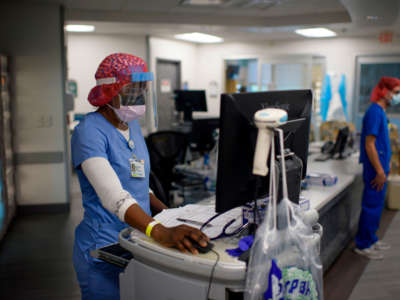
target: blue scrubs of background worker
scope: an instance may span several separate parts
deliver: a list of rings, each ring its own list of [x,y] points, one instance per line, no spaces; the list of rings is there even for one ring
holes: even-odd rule
[[[355,252],[371,259],[382,259],[383,255],[379,250],[385,250],[391,247],[387,244],[378,240],[376,233],[378,229],[384,205],[387,182],[387,177],[390,171],[391,148],[390,143],[388,127],[388,122],[385,111],[388,106],[398,104],[399,102],[400,80],[395,78],[383,77],[373,91],[371,97],[372,103],[364,115],[362,127],[360,149],[360,162],[363,163],[363,176],[364,186],[362,202],[362,208],[359,222],[359,226],[355,241],[356,245]]]
[[[75,231],[73,260],[81,290],[83,300],[119,300],[119,274],[122,269],[92,257],[89,251],[118,242],[118,233],[129,225],[145,233],[164,246],[177,248],[186,252],[198,253],[191,243],[190,238],[204,247],[209,239],[197,229],[184,225],[168,228],[156,222],[151,216],[152,212],[157,213],[166,208],[149,190],[150,161],[145,142],[137,119],[146,113],[145,105],[151,102],[150,85],[153,76],[147,69],[145,62],[136,56],[120,53],[116,53],[104,58],[95,75],[97,84],[90,92],[88,99],[92,105],[99,107],[97,111],[87,115],[74,130],[72,141],[72,160],[78,176],[82,193],[83,206],[85,211],[83,219]]]

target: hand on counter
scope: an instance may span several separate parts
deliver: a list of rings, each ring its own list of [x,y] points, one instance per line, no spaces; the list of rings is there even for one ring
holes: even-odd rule
[[[198,242],[202,247],[206,247],[209,239],[206,235],[199,230],[195,228],[185,225],[181,225],[169,228],[159,224],[154,227],[152,232],[152,236],[154,240],[155,240],[164,246],[172,248],[176,248],[185,253],[190,252],[194,254],[198,254],[198,251],[189,240],[191,239]]]

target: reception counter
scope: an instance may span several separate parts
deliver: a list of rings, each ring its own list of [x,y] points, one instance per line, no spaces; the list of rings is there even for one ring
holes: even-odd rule
[[[215,299],[243,299],[243,292],[246,273],[246,264],[230,256],[224,251],[228,248],[233,248],[237,245],[229,243],[223,239],[214,241],[214,250],[219,253],[219,262],[215,265],[216,257],[213,252],[195,256],[182,253],[176,250],[162,247],[141,233],[128,229],[120,233],[120,244],[131,252],[134,257],[120,276],[121,299],[127,300],[140,299],[187,299],[199,300],[208,298]],[[361,176],[353,173],[357,167],[347,167],[355,161],[350,158],[346,160],[331,160],[323,162],[315,162],[312,154],[308,162],[308,172],[316,172],[327,173],[338,176],[338,184],[328,187],[312,186],[307,190],[302,191],[302,196],[310,200],[310,207],[318,210],[320,216],[319,222],[323,227],[323,235],[321,243],[321,258],[325,272],[329,268],[343,249],[354,236],[357,226],[360,208],[362,185]],[[213,213],[214,209],[215,197],[210,197],[198,203]],[[154,282],[157,282],[157,289],[154,289]],[[213,274],[210,286],[210,274]],[[171,220],[171,215],[165,220]]]
[[[325,271],[329,268],[341,252],[353,238],[357,229],[359,216],[361,209],[361,202],[363,185],[360,171],[361,166],[357,164],[357,158],[352,157],[342,160],[329,160],[322,162],[315,161],[315,155],[310,155],[308,162],[307,173],[314,172],[326,173],[338,176],[338,181],[336,185],[324,187],[325,186],[312,186],[307,190],[302,191],[302,195],[306,198],[310,200],[310,206],[318,211],[320,215],[319,222],[323,227],[323,235],[321,245],[321,258]]]
[[[362,187],[361,166],[358,162],[358,156],[352,156],[345,159],[330,159],[322,162],[314,160],[319,154],[319,147],[311,144],[310,148],[315,154],[308,155],[307,169],[307,173],[319,172],[337,176],[338,180],[336,184],[332,186],[318,186],[314,185],[310,186],[306,190],[302,190],[301,195],[305,198],[310,200],[310,208],[316,209],[319,213],[320,217],[319,222],[324,228],[324,232],[321,245],[321,257],[325,271],[328,269],[339,254],[354,236],[357,229],[358,221],[361,208]],[[179,167],[181,172],[195,173],[201,176],[204,170],[183,165]],[[210,205],[215,204],[215,197],[211,197],[200,202]],[[185,203],[193,203],[190,200]]]

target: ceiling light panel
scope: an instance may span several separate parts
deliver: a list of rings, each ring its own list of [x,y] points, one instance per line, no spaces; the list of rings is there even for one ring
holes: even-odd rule
[[[225,8],[254,8],[265,9],[279,4],[283,2],[290,1],[288,0],[182,0],[180,5],[185,6],[215,6]]]
[[[188,33],[175,35],[174,37],[181,40],[198,43],[220,43],[224,41],[222,38],[212,35],[211,35],[195,32],[191,33]]]
[[[70,24],[65,26],[65,30],[69,32],[91,32],[95,31],[95,26],[91,25],[74,24]]]
[[[189,6],[218,6],[222,5],[225,2],[227,2],[227,0],[182,0],[180,4],[180,5]]]
[[[326,28],[308,28],[306,29],[299,29],[295,30],[295,34],[296,33],[303,36],[313,38],[317,38],[332,37],[336,36],[336,33],[333,31]]]

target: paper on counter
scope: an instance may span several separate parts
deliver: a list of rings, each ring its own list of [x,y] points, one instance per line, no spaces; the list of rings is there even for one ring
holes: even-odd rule
[[[183,223],[175,219],[179,218],[181,216],[182,212],[181,208],[173,208],[171,209],[166,209],[161,212],[155,216],[154,215],[154,219],[162,223],[164,226],[169,227],[173,227],[181,224]]]
[[[177,218],[182,218],[191,220],[203,223],[216,214],[214,210],[214,206],[197,205],[193,204],[190,204],[183,207],[168,209],[164,210],[153,218],[161,222],[164,226],[169,227],[177,226],[182,224],[186,224],[188,223],[182,222],[177,220]],[[194,224],[189,224],[193,227],[200,228],[200,226],[192,225]]]
[[[194,204],[190,204],[183,207],[177,208],[167,209],[156,215],[154,218],[162,223],[165,227],[172,227],[184,224],[200,229],[201,225],[190,224],[185,222],[178,221],[177,218],[181,218],[199,222],[204,223],[216,214],[214,206],[198,205]],[[204,229],[204,233],[211,237],[217,236],[221,233],[224,226],[233,219],[236,221],[229,227],[229,231],[237,228],[242,225],[242,208],[238,207],[227,212],[218,217],[211,222],[212,226],[208,227]]]

